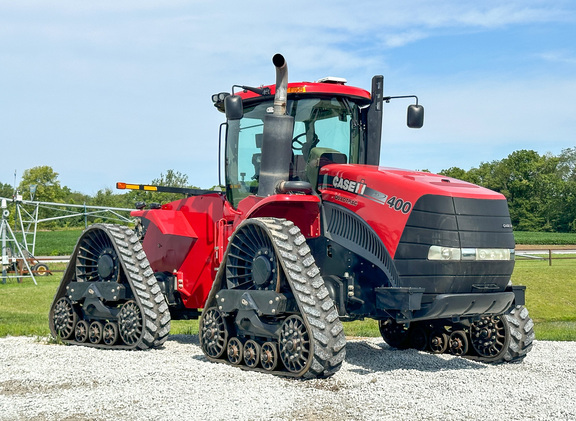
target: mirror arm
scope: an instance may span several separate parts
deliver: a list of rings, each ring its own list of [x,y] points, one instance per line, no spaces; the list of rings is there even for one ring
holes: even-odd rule
[[[395,99],[410,98],[415,98],[416,102],[415,106],[416,105],[418,105],[418,97],[415,95],[406,95],[404,96],[391,96],[383,97],[383,101],[384,101],[387,103],[389,103],[391,99]]]
[[[248,86],[240,85],[233,85],[232,88],[232,95],[234,95],[234,88],[238,88],[245,92],[249,91],[257,94],[261,96],[266,96],[271,94],[270,88],[267,87],[263,88],[257,88]]]

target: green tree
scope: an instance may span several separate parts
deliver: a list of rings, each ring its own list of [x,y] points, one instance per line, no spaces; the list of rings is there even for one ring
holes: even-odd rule
[[[8,199],[12,198],[13,192],[13,187],[9,184],[4,183],[0,183],[0,197],[8,198]]]
[[[66,191],[62,189],[58,180],[58,174],[49,166],[38,166],[24,171],[21,181],[19,185],[19,190],[25,200],[27,200],[34,196],[34,200],[49,202],[58,202],[63,203],[63,199],[66,195]]]
[[[478,168],[473,168],[467,171],[454,167],[442,171],[442,174],[468,181],[501,193],[507,197],[512,221],[516,230],[537,231],[569,231],[576,225],[576,215],[567,208],[576,201],[576,178],[574,173],[576,166],[576,150],[566,150],[564,154],[559,157],[549,155],[540,155],[532,150],[517,150],[504,159],[480,164]],[[567,184],[570,179],[574,179],[574,187]]]

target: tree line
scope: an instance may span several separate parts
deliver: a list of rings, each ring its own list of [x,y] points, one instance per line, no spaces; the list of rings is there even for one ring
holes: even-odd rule
[[[473,183],[501,193],[507,198],[514,230],[524,231],[576,232],[576,148],[569,148],[564,150],[558,155],[547,154],[541,155],[532,150],[519,150],[512,153],[503,159],[482,163],[477,167],[466,171],[456,166],[442,171],[441,174]]]
[[[542,155],[532,150],[519,150],[512,153],[504,159],[481,163],[478,167],[469,170],[453,167],[441,171],[440,174],[473,183],[501,193],[508,199],[511,218],[515,231],[576,232],[576,147],[565,149],[558,155],[546,154]],[[40,166],[25,170],[17,189],[24,199],[32,197],[39,201],[123,208],[134,208],[135,202],[164,203],[182,198],[181,194],[135,191],[116,193],[109,188],[100,190],[93,196],[72,191],[67,187],[60,184],[57,173],[49,166]],[[169,170],[152,180],[149,184],[175,187],[198,188],[189,183],[188,176],[177,171]],[[83,226],[84,222],[83,218],[52,221],[50,227]],[[0,196],[10,198],[14,195],[13,186],[0,182]]]
[[[62,186],[58,178],[59,174],[49,166],[38,166],[24,171],[20,182],[16,188],[7,183],[0,183],[0,197],[12,198],[17,194],[21,195],[24,202],[29,200],[44,202],[117,208],[135,209],[136,202],[155,203],[164,203],[183,198],[182,194],[132,190],[116,193],[110,188],[101,189],[93,196],[73,191],[66,186]],[[164,186],[191,188],[197,188],[188,182],[188,176],[177,171],[168,170],[155,179],[151,180],[150,184]],[[44,222],[42,228],[54,229],[59,228],[66,228],[83,227],[85,223],[84,217],[60,219]],[[62,215],[61,210],[54,207],[44,206],[40,212],[40,218],[48,218]],[[11,223],[14,219],[14,215],[10,215]],[[97,219],[89,222],[102,222]]]

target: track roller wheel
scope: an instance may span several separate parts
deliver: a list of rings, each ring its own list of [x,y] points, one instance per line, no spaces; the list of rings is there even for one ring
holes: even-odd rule
[[[94,321],[90,324],[89,329],[89,333],[88,337],[90,342],[94,344],[100,343],[102,339],[103,333],[103,324],[98,321]]]
[[[78,316],[70,300],[66,297],[62,297],[56,303],[53,314],[53,322],[57,335],[62,339],[69,339],[74,333]]]
[[[208,355],[213,358],[219,358],[223,355],[227,348],[226,345],[228,336],[228,332],[225,321],[220,311],[216,307],[211,307],[203,312],[199,328],[199,336],[202,349]]]
[[[103,329],[103,343],[110,346],[115,344],[118,340],[119,335],[118,328],[117,324],[112,322],[107,322]]]
[[[88,340],[89,332],[89,326],[86,320],[81,320],[76,324],[75,331],[75,340],[78,342],[83,343],[87,341]]]
[[[452,332],[449,338],[449,343],[448,348],[449,352],[453,355],[460,356],[465,355],[468,351],[468,340],[465,332],[461,330],[456,331]]]
[[[261,364],[264,369],[268,371],[273,371],[277,367],[278,361],[278,352],[276,344],[269,342],[265,342],[261,348]]]
[[[229,362],[234,365],[238,365],[242,362],[243,358],[243,345],[241,341],[236,337],[234,337],[229,340],[227,347],[227,353]]]
[[[141,338],[142,332],[142,315],[139,307],[134,301],[130,300],[121,307],[118,317],[119,333],[123,341],[128,345],[133,345]]]
[[[405,324],[398,324],[395,320],[391,319],[384,320],[379,320],[379,329],[383,339],[389,345],[394,348],[401,349],[407,349],[409,346],[409,342],[410,338],[409,331]]]
[[[310,363],[312,357],[310,346],[311,346],[309,333],[301,317],[294,315],[289,317],[283,322],[279,341],[280,355],[283,363],[287,370],[293,373],[297,373],[305,369]]]
[[[433,332],[430,337],[429,342],[429,346],[432,353],[436,354],[440,354],[445,352],[448,346],[448,342],[449,338],[447,334],[442,332]]]
[[[246,365],[251,368],[257,367],[260,360],[260,353],[261,347],[256,341],[252,340],[248,340],[244,345],[243,351],[244,357],[244,361]]]

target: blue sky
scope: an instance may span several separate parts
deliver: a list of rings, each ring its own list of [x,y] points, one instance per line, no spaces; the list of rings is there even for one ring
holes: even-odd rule
[[[449,1],[348,1],[314,2],[134,0],[69,1],[0,1],[0,182],[13,184],[16,169],[18,182],[25,169],[48,164],[58,173],[61,184],[87,194],[115,186],[116,181],[147,183],[170,168],[188,175],[191,183],[206,188],[217,183],[218,127],[224,117],[212,107],[211,94],[231,89],[232,84],[261,85],[275,82],[271,58],[278,51],[287,58],[290,81],[315,80],[328,75],[346,77],[350,84],[368,89],[373,74],[384,74],[386,95],[417,94],[426,111],[424,128],[416,131],[405,127],[406,101],[391,102],[385,108],[381,165],[437,172],[453,166],[469,169],[483,162],[502,159],[515,150],[528,149],[555,154],[576,145],[576,4],[573,0]]]

